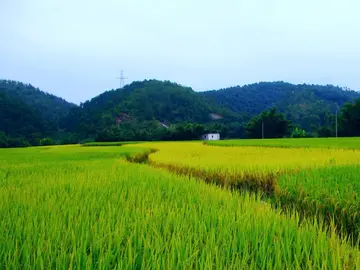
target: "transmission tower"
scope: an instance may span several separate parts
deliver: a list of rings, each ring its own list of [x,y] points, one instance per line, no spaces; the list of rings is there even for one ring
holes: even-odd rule
[[[128,78],[124,77],[123,72],[123,70],[121,70],[120,75],[120,77],[115,78],[118,79],[119,79],[120,85],[120,89],[124,87],[123,86],[125,85],[125,79],[126,79]]]

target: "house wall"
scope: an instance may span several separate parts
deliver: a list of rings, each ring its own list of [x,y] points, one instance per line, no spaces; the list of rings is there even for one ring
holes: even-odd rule
[[[202,136],[203,140],[220,140],[220,134],[214,133],[210,134],[207,134]]]

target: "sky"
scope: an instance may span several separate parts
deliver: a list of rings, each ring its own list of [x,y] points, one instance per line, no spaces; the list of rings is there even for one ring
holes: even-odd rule
[[[191,87],[196,91],[210,90],[265,81],[285,81],[293,83],[332,84],[360,91],[360,2],[356,0],[226,0],[222,1],[202,0],[100,0],[0,0],[0,79],[10,79],[32,84],[42,90],[64,98],[69,101],[79,104],[107,90],[118,88],[120,71],[124,69],[125,83],[147,79],[169,80]]]

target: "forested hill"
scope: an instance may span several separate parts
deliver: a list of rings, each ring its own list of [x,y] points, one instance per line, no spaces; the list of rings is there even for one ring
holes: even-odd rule
[[[191,88],[167,81],[149,80],[134,82],[121,89],[107,91],[92,99],[84,103],[78,108],[73,109],[63,122],[63,127],[70,131],[83,133],[92,135],[103,129],[113,125],[131,121],[135,122],[157,121],[166,125],[184,122],[188,122],[205,123],[213,121],[213,117],[227,118],[225,119],[235,118],[235,114],[226,109],[224,109],[195,92]]]
[[[60,120],[66,116],[71,108],[75,108],[77,106],[51,94],[46,93],[31,85],[9,80],[0,80],[0,147],[24,146],[29,145],[38,145],[43,138],[48,137],[59,138],[59,126]]]
[[[51,94],[45,92],[29,84],[25,84],[20,82],[7,80],[0,80],[0,93],[6,94],[10,98],[14,98],[21,101],[32,108],[38,112],[43,120],[53,123],[59,122],[59,120],[67,115],[70,109],[76,107],[76,105],[68,102],[61,98]]]
[[[281,112],[285,114],[287,118],[298,124],[307,130],[312,130],[314,126],[324,125],[328,124],[330,115],[335,113],[337,104],[341,107],[344,103],[360,97],[360,93],[355,91],[345,90],[341,88],[330,85],[323,86],[302,84],[298,85],[282,82],[262,82],[243,86],[230,87],[225,89],[202,92],[199,94],[218,104],[227,108],[236,113],[244,113],[250,116],[254,116],[271,107],[275,107]]]
[[[77,106],[53,95],[44,92],[32,86],[18,82],[2,80],[0,84],[0,146],[50,144],[52,140],[58,143],[77,143],[84,140],[166,140],[193,139],[205,132],[219,132],[223,138],[240,138],[248,136],[247,126],[251,119],[271,107],[275,107],[297,126],[303,128],[312,136],[334,136],[334,115],[337,105],[341,108],[346,103],[360,97],[360,93],[331,86],[305,85],[297,85],[281,82],[266,82],[206,92],[195,92],[191,88],[167,81],[149,80],[133,82],[121,89],[107,91]],[[358,120],[356,113],[352,113],[353,117],[346,120],[356,124]],[[353,131],[345,134],[355,134]]]
[[[27,142],[33,143],[32,138],[35,136],[43,136],[46,127],[44,122],[34,109],[26,104],[21,100],[17,98],[13,97],[9,97],[6,93],[0,91],[0,145],[2,144],[5,136],[8,136],[13,139],[26,138]],[[16,143],[21,145],[25,145],[28,143]]]

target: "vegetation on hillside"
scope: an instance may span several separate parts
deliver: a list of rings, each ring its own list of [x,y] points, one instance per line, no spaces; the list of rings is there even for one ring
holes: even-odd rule
[[[351,102],[345,104],[341,111],[340,122],[340,135],[345,136],[360,136],[360,99],[358,99],[353,102],[349,103]]]
[[[54,95],[42,91],[38,88],[36,88],[30,84],[25,84],[20,82],[7,80],[0,80],[0,93],[6,93],[9,97],[13,97],[21,100],[30,107],[31,107],[39,113],[44,121],[51,123],[56,124],[64,117],[67,115],[70,109],[77,107],[74,103],[70,103],[63,99]]]
[[[291,127],[292,129],[291,121],[285,119],[284,115],[276,111],[276,107],[269,110],[262,112],[260,115],[256,116],[249,121],[246,127],[248,137],[253,138],[281,138],[287,136],[291,133]]]
[[[9,80],[0,80],[0,147],[11,147],[33,145],[39,145],[41,141],[46,142],[50,141],[47,137],[58,138],[61,133],[59,129],[59,124],[60,120],[67,115],[70,109],[77,106],[53,95],[46,93],[31,85]]]
[[[173,125],[175,129],[181,124],[188,123],[210,124],[215,121],[219,123],[240,120],[234,113],[220,107],[204,98],[190,88],[166,81],[148,80],[141,82],[135,82],[120,89],[108,91],[86,102],[79,107],[71,110],[69,114],[62,122],[62,127],[68,131],[77,133],[84,137],[91,137],[106,140],[153,140],[166,139],[168,131],[168,126]],[[216,114],[224,119],[212,120],[212,114]]]
[[[26,104],[21,100],[17,98],[10,97],[5,93],[0,91],[0,147],[26,146],[30,143],[35,143],[34,139],[35,140],[43,135],[46,129],[45,124],[41,117],[39,117],[36,111],[31,107]]]
[[[334,115],[337,107],[360,97],[360,93],[355,91],[345,90],[341,88],[330,85],[323,86],[302,84],[298,85],[282,82],[262,82],[243,86],[239,86],[218,90],[209,91],[200,93],[203,96],[227,108],[236,113],[244,113],[252,117],[275,106],[280,112],[285,114],[285,117],[309,132],[315,132],[323,126],[334,125]]]
[[[1,130],[0,141],[1,147],[36,145],[55,143],[68,144],[90,141],[142,141],[165,140],[196,140],[205,132],[219,132],[222,138],[262,138],[262,119],[264,119],[264,138],[279,137],[308,137],[312,136],[327,137],[335,136],[335,115],[336,109],[338,114],[338,136],[356,136],[360,134],[359,128],[360,110],[359,102],[353,99],[360,95],[359,93],[331,86],[293,85],[281,82],[263,83],[214,91],[198,93],[187,87],[167,81],[147,80],[140,82],[134,82],[120,89],[108,91],[78,106],[41,91],[33,86],[11,81],[0,81],[0,91],[2,103],[0,124]],[[281,120],[284,125],[279,129]],[[273,108],[276,112],[271,116]]]

